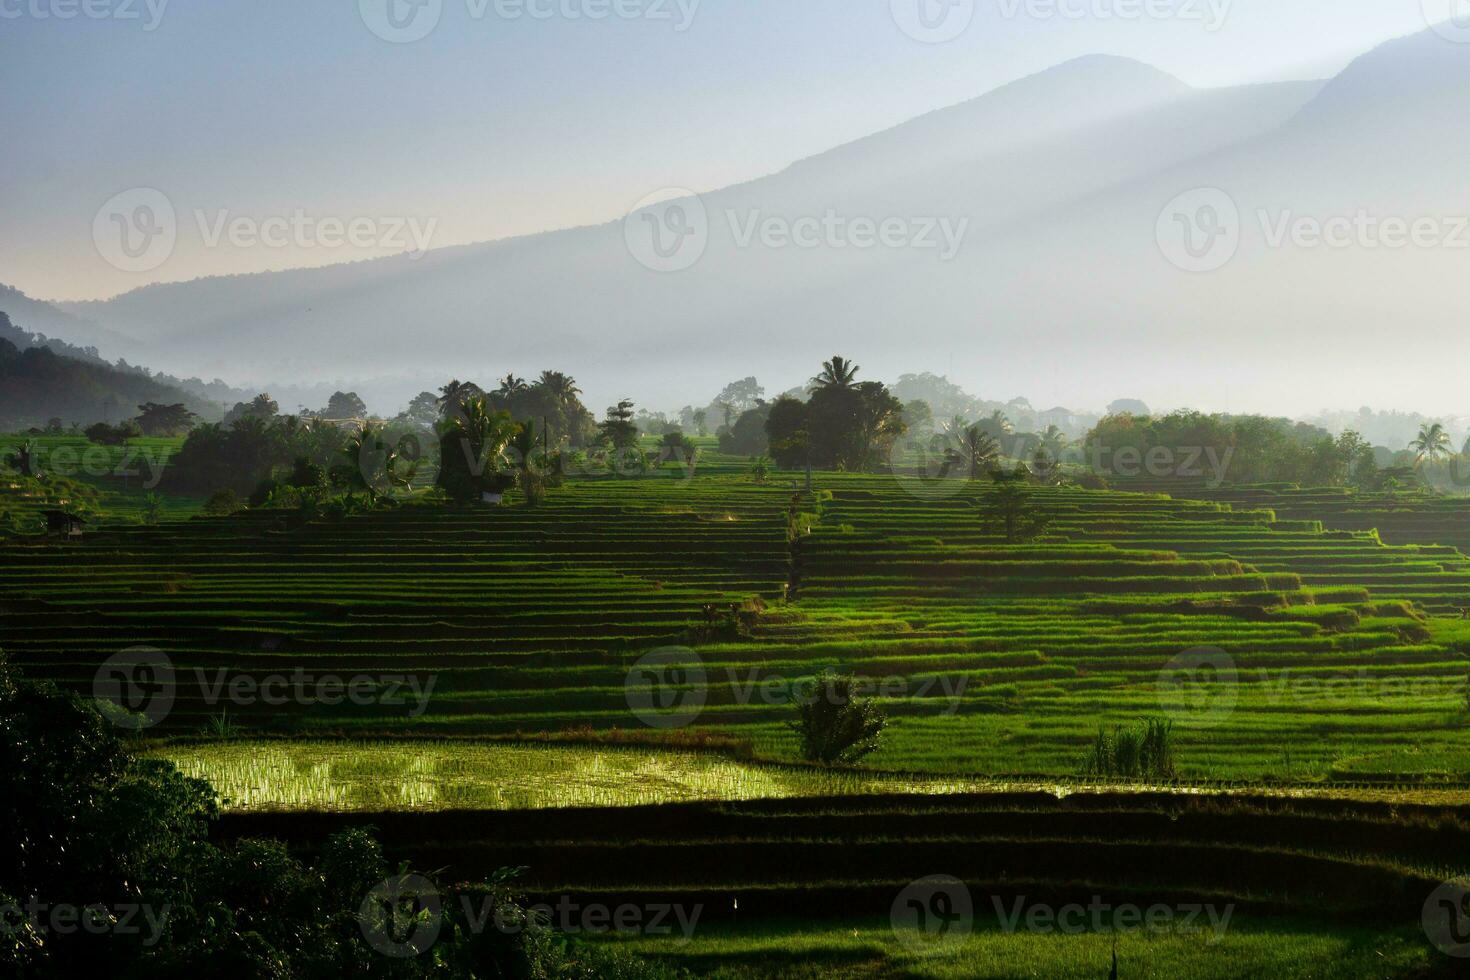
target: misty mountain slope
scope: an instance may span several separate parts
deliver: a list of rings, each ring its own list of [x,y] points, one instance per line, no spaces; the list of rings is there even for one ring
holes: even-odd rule
[[[31,297],[12,287],[0,283],[0,312],[7,314],[15,323],[24,325],[29,331],[62,340],[74,346],[98,348],[104,357],[109,356],[113,358],[132,354],[137,348],[136,342],[85,317],[61,309],[57,306]]]
[[[690,387],[725,370],[707,354],[743,351],[754,330],[825,348],[880,309],[893,319],[871,329],[879,336],[909,315],[944,312],[976,302],[974,277],[941,267],[935,254],[911,250],[771,249],[739,243],[740,233],[766,217],[788,222],[834,210],[844,218],[943,217],[967,232],[960,245],[968,252],[987,234],[1168,166],[1259,135],[1288,121],[1319,90],[1319,82],[1201,92],[1126,58],[1085,58],[795,165],[776,175],[703,196],[710,219],[709,245],[697,266],[674,275],[651,273],[631,257],[621,223],[433,252],[416,261],[398,258],[334,267],[148,287],[104,303],[74,304],[71,308],[153,339],[163,362],[209,373],[291,380],[321,373],[370,375],[395,370],[429,376],[475,364],[493,370],[563,364],[588,374],[603,367],[609,386],[653,357],[676,366],[670,372]],[[852,318],[840,293],[855,278],[883,291]],[[950,303],[936,290],[957,290]]]
[[[1406,382],[1461,390],[1470,300],[1462,286],[1470,260],[1470,183],[1463,176],[1470,107],[1443,95],[1470,80],[1470,49],[1429,34],[1390,43],[1359,59],[1288,123],[1256,139],[1163,169],[1007,228],[967,249],[955,266],[921,275],[905,271],[880,283],[858,276],[829,293],[854,334],[882,337],[875,324],[890,297],[928,293],[914,308],[925,324],[919,343],[893,337],[864,351],[900,362],[915,349],[983,351],[976,363],[997,357],[1033,368],[1050,361],[1066,392],[1089,392],[1094,401],[1120,390],[1152,392],[1149,400],[1166,404],[1301,406],[1292,400],[1305,371],[1344,405],[1398,403]],[[1224,190],[1238,213],[1239,247],[1208,273],[1178,269],[1160,243],[1159,219],[1175,196],[1203,187]],[[1430,234],[1424,245],[1395,247],[1381,233],[1386,218],[1406,229],[1422,221]],[[1320,229],[1334,224],[1347,237],[1343,245],[1317,244]],[[1394,91],[1398,108],[1383,103],[1384,91]],[[1196,197],[1184,216],[1198,219]]]

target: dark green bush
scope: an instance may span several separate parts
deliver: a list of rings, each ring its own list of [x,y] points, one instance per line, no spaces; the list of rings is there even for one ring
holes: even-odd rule
[[[850,765],[878,749],[887,720],[886,714],[873,699],[861,696],[855,678],[828,670],[818,675],[812,684],[797,691],[793,699],[800,717],[791,726],[800,738],[802,755],[808,760],[826,765]]]

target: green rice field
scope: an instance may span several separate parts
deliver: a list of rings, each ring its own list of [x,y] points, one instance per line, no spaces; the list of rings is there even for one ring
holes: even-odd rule
[[[390,857],[467,884],[515,867],[530,899],[698,908],[706,915],[691,937],[601,936],[599,940],[703,977],[1106,977],[1116,937],[1120,976],[1440,976],[1451,964],[1429,947],[1415,921],[1436,884],[1470,872],[1469,558],[1440,540],[1401,541],[1246,499],[1218,500],[1074,489],[1036,490],[1050,527],[1036,543],[1012,546],[987,533],[978,513],[984,486],[859,474],[778,475],[757,483],[740,461],[719,458],[701,473],[572,479],[540,506],[452,510],[417,500],[345,518],[259,510],[229,518],[100,523],[77,542],[8,541],[0,567],[0,648],[28,674],[92,695],[99,666],[130,647],[161,651],[171,671],[148,679],[168,707],[138,746],[213,784],[224,801],[221,837],[281,837],[308,853],[338,829],[370,824]],[[802,765],[789,724],[800,683],[829,666],[855,673],[891,716],[881,749],[852,771]],[[1050,935],[1003,929],[994,901],[1079,902],[1098,897],[1144,905],[1211,902],[1232,909],[1235,924],[1219,936],[1194,929]],[[1141,784],[1083,778],[1084,761],[1099,729],[1152,717],[1173,720],[1177,779]],[[976,899],[962,942],[918,950],[888,912],[916,880],[951,875]],[[654,651],[677,668],[648,667]]]
[[[1355,780],[1368,778],[1461,781],[1470,773],[1466,702],[1470,625],[1457,611],[1470,600],[1470,559],[1445,545],[1386,545],[1369,532],[1329,532],[1264,511],[1159,496],[1076,490],[1039,491],[1054,521],[1046,539],[1025,547],[988,540],[976,516],[977,488],[945,486],[945,497],[927,496],[889,477],[820,475],[816,495],[793,494],[789,477],[762,486],[735,474],[681,478],[576,480],[535,510],[513,507],[458,512],[414,504],[345,519],[304,523],[281,511],[103,530],[73,544],[12,544],[0,576],[6,604],[0,644],[27,671],[87,690],[100,662],[138,644],[163,650],[174,664],[173,708],[159,732],[196,734],[224,714],[235,728],[301,735],[507,735],[578,730],[647,729],[632,700],[650,694],[638,658],[670,645],[692,651],[702,674],[690,690],[701,710],[670,720],[746,742],[759,758],[793,759],[789,697],[794,686],[828,665],[855,671],[893,715],[890,738],[867,762],[876,769],[990,776],[1075,775],[1098,728],[1163,714],[1176,719],[1181,774],[1192,779]],[[221,684],[293,673],[369,680],[383,697],[335,707],[310,696],[282,705],[221,701]],[[742,629],[707,613],[758,598],[765,607]],[[1179,675],[1201,649],[1226,673]],[[406,676],[425,697],[406,698]]]

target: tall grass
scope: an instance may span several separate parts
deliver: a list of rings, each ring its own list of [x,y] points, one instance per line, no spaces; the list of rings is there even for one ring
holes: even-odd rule
[[[1173,740],[1173,722],[1167,719],[1154,718],[1144,720],[1139,727],[1131,728],[1116,726],[1111,733],[1104,727],[1100,727],[1090,756],[1084,768],[1085,775],[1108,777],[1169,779],[1176,775],[1176,770]]]

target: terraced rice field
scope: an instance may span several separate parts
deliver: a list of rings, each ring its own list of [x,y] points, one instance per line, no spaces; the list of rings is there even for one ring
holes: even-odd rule
[[[82,486],[85,497],[20,478],[6,471],[0,473],[0,513],[10,513],[30,534],[44,529],[41,512],[52,508],[78,512],[94,523],[137,524],[144,522],[149,494],[183,441],[179,438],[142,438],[131,440],[127,446],[100,446],[79,435],[37,436],[0,435],[0,459],[30,442],[35,448],[35,463],[43,475],[63,477]],[[182,520],[200,513],[203,499],[161,495],[157,498],[161,518]]]
[[[1243,795],[1221,798],[1150,794],[953,793],[942,796],[889,795],[680,804],[650,807],[352,815],[325,813],[236,813],[221,821],[221,837],[287,835],[308,852],[336,830],[370,820],[392,858],[443,870],[444,880],[472,882],[502,867],[526,868],[520,883],[532,900],[559,910],[559,926],[597,928],[579,918],[588,908],[675,909],[673,934],[605,938],[714,976],[1105,976],[1116,941],[1121,976],[1242,976],[1242,964],[1300,977],[1413,975],[1436,958],[1414,926],[1427,899],[1470,853],[1467,808],[1273,799]],[[916,881],[943,875],[952,925],[939,943],[903,918]],[[1068,930],[1015,928],[1015,909],[1062,908],[1071,903],[1088,910]],[[1148,929],[1111,916],[1119,906],[1163,911]]]
[[[231,724],[309,734],[484,734],[643,727],[629,694],[699,695],[692,728],[746,738],[760,757],[791,758],[790,686],[825,665],[843,665],[868,678],[895,718],[885,748],[867,762],[883,770],[968,774],[1075,775],[1098,727],[1166,713],[1176,718],[1181,768],[1188,778],[1465,778],[1470,772],[1464,689],[1470,624],[1440,614],[1470,600],[1470,561],[1445,546],[1387,547],[1368,533],[1330,533],[1262,511],[1151,495],[1063,490],[1041,492],[1055,523],[1042,543],[1011,547],[983,534],[976,506],[982,487],[922,488],[886,477],[824,474],[798,509],[816,516],[813,532],[790,543],[791,474],[763,486],[730,474],[678,480],[667,474],[641,479],[575,480],[535,511],[514,507],[458,512],[418,505],[304,526],[273,513],[93,533],[78,545],[9,545],[1,573],[0,647],[28,671],[88,690],[99,662],[139,643],[166,651],[175,666],[174,706],[160,730],[194,733],[225,711]],[[210,694],[242,677],[258,679],[293,674],[374,679],[369,689],[400,701],[354,706],[242,703]],[[654,693],[634,667],[644,652],[673,644],[694,647],[703,675]],[[707,623],[705,609],[760,597],[769,607],[746,636]],[[1197,647],[1217,652],[1197,684],[1160,671]],[[403,676],[432,691],[426,702],[404,697]]]
[[[1454,975],[1425,949],[1421,933],[1411,927],[1388,929],[1304,919],[1283,921],[1236,914],[1223,938],[1206,929],[1157,932],[1057,934],[1006,931],[1001,921],[988,912],[975,920],[972,932],[950,952],[937,956],[903,941],[886,920],[863,919],[813,923],[791,919],[742,927],[718,925],[697,932],[689,942],[647,937],[609,939],[630,950],[713,980],[813,980],[899,978],[906,980],[1035,980],[1094,980],[1108,976],[1115,950],[1120,975],[1145,980],[1237,980],[1241,977],[1269,977],[1275,980],[1360,980],[1365,977],[1422,977]]]
[[[1450,545],[1470,554],[1470,495],[1438,496],[1426,493],[1362,493],[1342,487],[1304,488],[1293,485],[1255,485],[1203,487],[1196,480],[1149,481],[1150,488],[1177,497],[1223,502],[1239,508],[1268,508],[1284,520],[1319,521],[1326,529],[1354,531],[1378,531],[1384,541],[1396,544],[1429,544]]]

